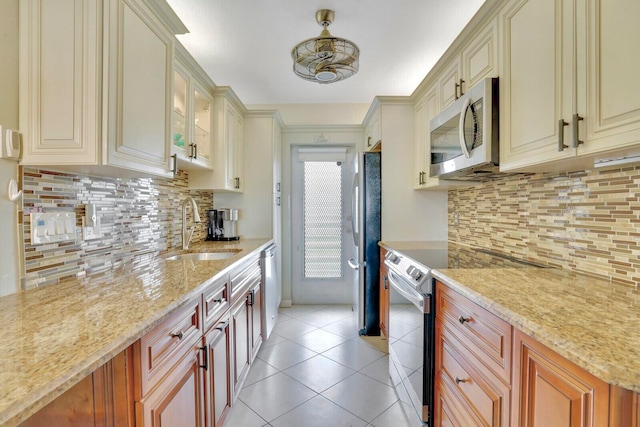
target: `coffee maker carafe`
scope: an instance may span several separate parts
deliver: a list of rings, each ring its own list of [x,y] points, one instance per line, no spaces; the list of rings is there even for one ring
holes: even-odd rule
[[[208,210],[208,231],[206,240],[211,241],[228,241],[239,240],[237,229],[238,209],[233,209],[224,208],[220,209]]]

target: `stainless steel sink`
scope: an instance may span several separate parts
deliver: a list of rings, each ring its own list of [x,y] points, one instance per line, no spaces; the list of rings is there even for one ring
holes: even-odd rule
[[[172,256],[167,258],[168,261],[181,260],[192,260],[201,261],[220,260],[224,259],[229,258],[239,253],[235,251],[225,251],[223,252],[201,252],[185,253]]]

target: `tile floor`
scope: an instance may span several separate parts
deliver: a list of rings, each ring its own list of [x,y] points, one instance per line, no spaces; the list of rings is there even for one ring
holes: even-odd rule
[[[302,305],[289,308],[281,308],[278,321],[268,341],[264,342],[250,371],[237,401],[227,419],[224,427],[343,427],[409,427],[410,423],[404,414],[388,377],[388,359],[384,341],[378,338],[358,336],[355,316],[350,306],[325,305],[321,306]]]

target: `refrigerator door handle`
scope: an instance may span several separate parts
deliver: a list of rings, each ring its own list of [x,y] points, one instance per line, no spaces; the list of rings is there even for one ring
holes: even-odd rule
[[[352,207],[351,212],[351,219],[352,233],[354,241],[354,244],[357,248],[359,244],[359,230],[357,229],[358,225],[358,214],[359,216],[358,208],[359,200],[357,200],[358,191],[359,173],[355,173],[353,180],[351,196]]]
[[[349,267],[356,271],[359,270],[359,263],[352,258],[348,260],[348,263]]]

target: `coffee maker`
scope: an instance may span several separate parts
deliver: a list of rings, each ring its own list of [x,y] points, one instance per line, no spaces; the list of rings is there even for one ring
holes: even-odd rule
[[[208,210],[207,214],[208,220],[208,229],[206,240],[209,241],[227,241],[240,240],[237,232],[238,209],[221,208],[223,209],[216,209]]]

